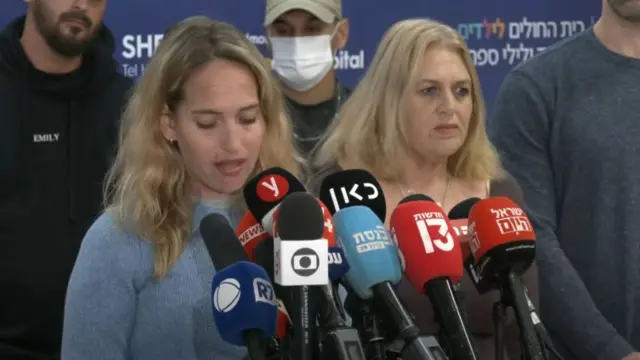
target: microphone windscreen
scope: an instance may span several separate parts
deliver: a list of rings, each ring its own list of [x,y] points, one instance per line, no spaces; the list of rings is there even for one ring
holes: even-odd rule
[[[339,247],[334,246],[329,248],[329,258],[328,262],[329,266],[329,278],[332,280],[338,280],[342,278],[349,270],[349,266],[344,255],[343,249]]]
[[[238,346],[245,346],[244,333],[247,330],[259,330],[264,340],[276,334],[277,318],[277,303],[273,287],[264,269],[257,265],[246,261],[241,261],[229,266],[218,272],[214,275],[212,285],[212,297],[214,321],[222,339],[228,343]]]
[[[377,215],[369,208],[365,206],[353,206],[341,210],[334,215],[334,223],[338,242],[343,249],[349,268],[345,276],[352,289],[362,300],[372,297],[371,286],[384,282],[399,283],[402,274],[397,250],[385,227]]]
[[[273,209],[289,194],[296,192],[305,192],[306,190],[302,182],[289,172],[279,167],[273,167],[263,171],[247,182],[243,190],[245,201],[249,209],[255,218],[261,223],[263,218]]]
[[[331,213],[325,204],[319,199],[318,200],[321,207],[324,220],[324,231],[322,237],[328,241],[328,245],[330,248],[336,246],[336,243],[334,229],[333,218]]]
[[[517,263],[522,263],[526,268],[530,265],[535,255],[535,234],[526,213],[510,199],[505,197],[490,197],[477,202],[471,209],[469,216],[469,231],[470,235],[469,244],[471,251],[477,265],[480,264],[482,268],[488,267],[497,269]],[[492,257],[490,266],[484,257]]]
[[[450,220],[468,219],[471,208],[482,199],[476,197],[472,197],[462,201],[456,205],[449,211],[448,216]]]
[[[435,202],[432,198],[424,194],[416,193],[418,194],[413,194],[409,195],[402,199],[399,203],[400,204],[406,203],[414,201],[424,201]]]
[[[449,212],[448,216],[453,229],[459,240],[462,248],[463,258],[466,261],[471,254],[468,242],[469,238],[468,227],[468,217],[471,209],[481,198],[473,197],[462,201],[453,207]]]
[[[250,260],[226,217],[217,213],[211,213],[204,217],[199,224],[199,231],[208,251],[214,266],[218,270],[223,269],[237,262]]]
[[[357,206],[359,205],[369,207],[383,222],[386,217],[386,204],[383,192],[379,183],[372,174],[364,170],[358,169],[354,169],[337,172],[326,177],[323,181],[319,192],[321,201],[326,204],[333,215],[340,210],[352,206]]]
[[[254,250],[258,244],[266,239],[271,237],[271,235],[265,231],[261,224],[259,224],[251,212],[246,212],[240,221],[236,229],[236,234],[251,262],[255,262]]]
[[[396,241],[404,259],[405,267],[405,274],[416,290],[423,292],[425,283],[438,278],[447,278],[455,285],[463,276],[463,263],[462,252],[459,242],[452,232],[452,228],[445,213],[436,203],[422,200],[403,203],[398,205],[391,214],[390,225]]]
[[[284,241],[289,240],[316,240],[321,239],[325,230],[324,219],[321,206],[318,200],[312,195],[306,192],[297,192],[289,195],[283,200],[278,209],[277,219],[274,226],[277,237]]]

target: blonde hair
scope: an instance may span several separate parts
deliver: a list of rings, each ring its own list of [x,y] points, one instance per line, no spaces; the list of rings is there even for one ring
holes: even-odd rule
[[[465,42],[455,30],[439,22],[427,19],[410,19],[395,23],[385,34],[366,73],[346,103],[341,107],[339,119],[335,120],[316,150],[313,169],[322,169],[337,161],[341,164],[365,168],[381,179],[401,182],[402,166],[401,158],[407,138],[403,119],[407,118],[403,99],[407,96],[412,80],[416,78],[426,51],[435,46],[444,46],[460,55],[471,77],[472,83],[471,91],[473,110],[466,139],[460,149],[448,159],[447,169],[452,176],[467,181],[485,181],[501,176],[502,172],[496,152],[489,140],[485,128],[485,107],[477,74]]]
[[[105,189],[105,200],[107,208],[121,225],[130,226],[135,234],[153,244],[155,254],[154,275],[156,279],[163,277],[179,259],[192,234],[193,200],[188,191],[188,177],[183,160],[178,150],[165,139],[160,128],[160,120],[165,107],[173,112],[183,97],[183,86],[194,72],[214,60],[223,59],[245,65],[254,75],[257,83],[261,109],[266,123],[266,131],[258,161],[250,177],[269,167],[279,166],[298,176],[300,170],[297,152],[294,148],[291,125],[284,112],[283,98],[278,83],[273,77],[269,66],[259,51],[244,35],[231,25],[203,17],[191,17],[177,24],[168,30],[147,67],[125,109],[120,130],[119,149],[114,163],[108,174]],[[233,195],[237,205],[245,206],[240,190]]]

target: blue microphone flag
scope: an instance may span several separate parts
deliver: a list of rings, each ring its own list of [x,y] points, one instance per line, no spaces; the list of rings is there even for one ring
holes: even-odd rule
[[[384,225],[378,217],[372,210],[364,206],[353,206],[338,211],[333,217],[334,224],[337,240],[343,249],[349,268],[345,277],[352,288],[361,299],[367,299],[372,296],[371,287],[379,283],[388,282],[395,284],[400,281],[402,273],[400,265],[398,251]]]
[[[349,270],[349,266],[347,262],[342,248],[338,247],[330,247],[328,251],[329,251],[328,267],[329,269],[329,278],[332,280],[338,280],[342,278]]]
[[[214,321],[223,340],[237,346],[245,346],[244,331],[249,330],[259,330],[265,339],[275,335],[277,323],[277,303],[273,287],[266,272],[262,267],[247,261],[241,261],[233,264],[216,273],[213,278],[212,287],[212,302]]]

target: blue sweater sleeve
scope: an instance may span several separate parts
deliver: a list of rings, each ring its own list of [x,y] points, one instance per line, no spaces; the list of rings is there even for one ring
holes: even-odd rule
[[[498,94],[489,125],[490,136],[499,153],[506,169],[516,178],[524,193],[528,212],[536,232],[537,242],[537,263],[539,274],[539,288],[542,319],[556,340],[581,359],[620,360],[634,349],[622,338],[596,307],[582,280],[561,248],[556,232],[557,221],[556,210],[557,193],[554,184],[554,176],[550,162],[549,135],[552,124],[552,101],[529,74],[515,70],[507,76]]]
[[[136,290],[134,286],[135,279],[139,278],[141,266],[141,245],[139,241],[119,231],[113,218],[106,213],[96,220],[85,236],[68,285],[65,308],[62,347],[61,356],[63,360],[128,360],[128,344],[135,319],[136,307]]]

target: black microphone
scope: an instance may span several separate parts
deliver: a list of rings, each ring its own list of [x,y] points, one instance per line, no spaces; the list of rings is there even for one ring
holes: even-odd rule
[[[356,169],[351,169],[334,173],[326,177],[322,182],[319,194],[320,199],[327,207],[332,215],[344,208],[361,205],[368,207],[384,222],[386,214],[386,202],[379,183],[372,174],[364,170]],[[359,334],[362,342],[366,347],[367,359],[385,359],[386,355],[381,341],[384,337],[378,324],[382,324],[381,320],[373,310],[371,301],[363,300],[355,296],[346,296],[351,299],[350,306],[355,310],[350,315]],[[352,290],[348,290],[349,295],[353,294]]]
[[[295,290],[299,288],[302,308],[311,296],[321,297],[326,305],[334,307],[329,320],[330,326],[325,329],[321,355],[322,359],[332,358],[343,359],[364,360],[364,353],[358,337],[357,330],[344,327],[344,321],[337,311],[329,284],[328,269],[328,243],[322,236],[324,229],[324,216],[318,200],[308,193],[297,193],[287,196],[280,206],[274,226],[276,261],[275,271],[276,283],[283,285],[291,284]],[[293,311],[297,311],[295,302]],[[311,321],[316,318],[312,316]]]
[[[293,359],[308,360],[316,359],[316,355],[319,351],[317,328],[312,320],[315,316],[317,307],[316,302],[309,295],[309,288],[299,286],[297,291],[291,287],[286,287],[279,284],[277,275],[281,264],[274,263],[274,251],[264,254],[264,248],[273,248],[278,239],[269,238],[257,245],[254,251],[255,262],[266,268],[274,283],[276,293],[288,311],[292,326],[288,334],[289,352]],[[274,167],[265,170],[248,181],[243,190],[245,201],[249,210],[266,231],[275,236],[274,232],[281,206],[288,197],[297,193],[305,193],[306,189],[300,180],[290,173],[282,168]],[[310,224],[310,232],[318,232],[317,221]],[[320,238],[324,228],[320,209],[320,234],[315,238]],[[310,215],[313,220],[313,209]],[[315,214],[317,220],[317,210]]]

